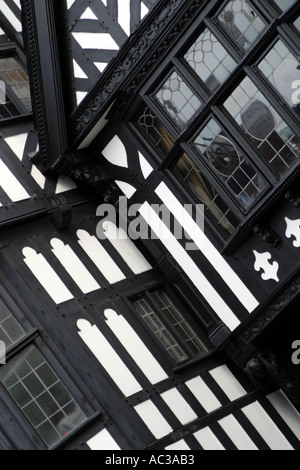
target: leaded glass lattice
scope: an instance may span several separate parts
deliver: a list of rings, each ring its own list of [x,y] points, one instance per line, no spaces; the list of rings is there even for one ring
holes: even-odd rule
[[[295,106],[292,100],[293,92],[293,83],[298,81],[300,84],[300,71],[299,62],[283,42],[279,39],[270,51],[260,63],[258,67],[264,75],[290,107],[291,109]],[[300,112],[298,108],[298,114]]]
[[[238,225],[238,221],[220,195],[215,191],[213,187],[200,171],[196,165],[188,155],[184,153],[177,163],[176,167],[178,171],[178,173],[187,184],[195,196],[205,205],[206,209],[221,228],[227,235],[232,234]]]
[[[238,151],[235,145],[227,136],[215,120],[211,119],[205,127],[200,133],[194,142],[196,147],[209,163],[219,177],[225,182],[227,187],[236,198],[240,204],[245,209],[249,209],[253,203],[259,196],[266,187],[265,179],[257,172],[245,156]]]
[[[220,25],[231,39],[235,42],[246,52],[250,47],[262,33],[267,25],[264,22],[248,1],[244,0],[230,0],[218,16],[217,19]]]
[[[272,106],[251,80],[247,76],[224,103],[225,107],[238,124],[245,134],[249,136],[252,141],[260,151],[265,160],[276,172],[280,176],[286,174],[289,169],[299,160],[300,154],[300,140]]]
[[[226,50],[207,27],[204,31],[192,45],[184,56],[184,58],[213,94],[220,85],[224,83],[231,73],[236,67],[236,63]]]
[[[192,118],[201,106],[201,102],[195,95],[190,88],[178,73],[174,71],[165,82],[161,89],[155,94],[158,101],[163,108],[173,120],[175,124],[179,129],[183,129]]]
[[[44,441],[48,447],[53,446],[85,420],[85,416],[62,383],[33,344],[13,358],[5,365],[0,368],[0,380],[35,429]]]

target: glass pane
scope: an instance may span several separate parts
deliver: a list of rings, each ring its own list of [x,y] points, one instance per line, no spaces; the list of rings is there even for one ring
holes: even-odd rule
[[[300,32],[300,17],[293,23],[297,30]]]
[[[246,77],[227,100],[224,104],[225,107],[239,125],[243,131],[260,151],[266,162],[276,171],[278,175],[284,175],[298,160],[300,156],[300,140],[286,123],[279,115],[250,79]]]
[[[248,1],[244,0],[233,0],[228,2],[226,6],[222,11],[217,18],[220,25],[231,39],[235,42],[246,52],[250,47],[262,33],[266,27],[265,23],[252,7]]]
[[[156,97],[163,108],[173,119],[175,124],[178,128],[183,129],[189,121],[190,121],[201,106],[201,102],[194,94],[182,78],[174,71],[164,84],[161,89],[157,92]]]
[[[194,163],[186,153],[184,153],[177,163],[176,167],[183,179],[189,186],[194,195],[202,202],[218,224],[226,233],[231,235],[238,225],[238,221],[236,218],[222,199],[215,191],[209,182],[201,173]]]
[[[4,119],[31,112],[32,110],[29,81],[28,77],[14,57],[6,57],[4,58],[0,58],[0,81],[4,82],[6,87],[6,93],[1,97],[0,104],[0,119]]]
[[[153,310],[148,302],[145,298],[143,298],[133,303],[136,309],[151,330],[164,347],[174,360],[178,363],[188,359],[188,357],[185,353],[180,347],[177,343],[172,334],[169,332]]]
[[[282,12],[284,12],[290,8],[295,2],[297,0],[273,0],[273,4],[274,3],[279,7]]]
[[[149,139],[155,146],[160,148],[166,155],[173,145],[174,139],[171,135],[161,123],[157,117],[153,114],[149,107],[146,107],[145,109],[138,119],[138,124],[143,130]]]
[[[25,335],[25,332],[11,313],[1,299],[0,301],[0,340],[4,341],[7,349],[10,346],[15,343]]]
[[[184,56],[185,59],[209,89],[213,93],[228,77],[238,64],[234,61],[217,39],[210,31],[209,29],[205,29],[203,33],[198,38],[194,44],[190,48]]]
[[[5,365],[0,368],[0,380],[32,425],[40,435],[48,446],[54,445],[69,432],[77,427],[86,418],[67,390],[47,364],[42,356],[34,346],[30,346],[20,354],[16,356]],[[60,412],[60,421],[52,418]]]
[[[160,290],[150,294],[153,300],[160,310],[163,312],[164,318],[166,318],[175,329],[177,333],[182,339],[191,349],[192,355],[195,357],[201,356],[207,349],[202,342],[195,332],[178,309],[172,302],[165,292]]]
[[[281,40],[279,40],[261,62],[258,67],[268,80],[276,89],[282,98],[286,101],[290,108],[294,108],[296,112],[300,115],[299,105],[295,105],[293,101],[293,84],[298,81],[300,84],[300,72],[299,61],[289,50]]]
[[[240,154],[233,142],[228,138],[216,121],[212,119],[202,131],[194,142],[197,148],[209,163],[215,172],[225,183],[227,187],[236,198],[240,204],[244,209],[248,209],[266,187],[266,183],[260,174],[254,168],[244,156]]]

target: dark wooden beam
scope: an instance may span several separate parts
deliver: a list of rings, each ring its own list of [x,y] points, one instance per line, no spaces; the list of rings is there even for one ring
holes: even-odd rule
[[[29,74],[31,81],[31,89],[34,112],[37,130],[39,135],[40,147],[39,151],[35,158],[35,162],[39,167],[41,171],[45,172],[51,168],[53,162],[57,160],[60,155],[65,152],[68,146],[65,109],[63,95],[62,81],[56,27],[55,13],[54,9],[56,4],[53,0],[22,0],[22,8],[24,28],[23,34],[28,63]]]

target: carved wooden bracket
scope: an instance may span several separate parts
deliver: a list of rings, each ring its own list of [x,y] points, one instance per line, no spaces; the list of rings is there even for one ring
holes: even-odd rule
[[[257,235],[261,238],[261,239],[274,248],[280,248],[282,243],[281,239],[280,238],[275,232],[273,229],[265,227],[259,224],[254,225],[253,233]]]
[[[248,361],[245,371],[256,385],[265,390],[275,387],[281,389],[292,402],[296,406],[300,406],[300,396],[299,392],[300,388],[300,373],[292,365],[288,364],[271,351],[264,351]]]

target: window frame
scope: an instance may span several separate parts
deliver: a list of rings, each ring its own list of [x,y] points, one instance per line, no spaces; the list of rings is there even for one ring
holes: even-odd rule
[[[21,118],[25,118],[33,115],[33,110],[29,111],[26,107],[14,92],[9,84],[4,81],[6,85],[6,94],[14,107],[17,110],[18,114],[4,118],[0,118],[0,123],[10,122]],[[18,64],[23,71],[28,77],[28,86],[30,92],[30,82],[26,65],[23,55],[19,49],[16,43],[13,42],[6,45],[0,46],[0,59],[5,58],[13,58]],[[0,104],[0,110],[1,112],[1,107],[6,105]]]
[[[130,310],[134,313],[135,318],[137,318],[144,331],[146,331],[161,353],[174,367],[184,366],[188,364],[192,361],[202,360],[203,358],[208,356],[215,350],[197,323],[197,321],[189,310],[184,304],[183,300],[171,288],[167,283],[162,281],[150,287],[146,287],[138,292],[128,296],[128,301],[130,306]],[[192,354],[192,353],[185,341],[176,330],[169,320],[165,318],[163,313],[150,295],[158,291],[163,291],[171,301],[173,305],[177,308],[202,343],[206,351],[197,356]],[[179,362],[178,363],[167,350],[141,316],[134,306],[134,302],[141,299],[145,299],[166,329],[171,335],[187,357],[187,358]]]
[[[224,7],[228,1],[223,1],[221,5],[217,5],[213,1],[206,17],[202,14],[184,31],[170,51],[162,59],[159,66],[152,76],[139,90],[139,112],[135,106],[135,116],[131,114],[134,121],[146,107],[150,109],[164,127],[174,138],[174,144],[166,154],[156,145],[156,153],[153,157],[162,171],[175,173],[176,162],[185,151],[194,162],[195,155],[191,152],[190,140],[198,133],[210,117],[222,118],[222,122],[233,137],[234,145],[241,142],[241,146],[252,165],[263,173],[270,186],[268,190],[254,202],[253,206],[245,214],[241,209],[229,196],[225,187],[202,166],[201,170],[228,207],[239,219],[239,223],[234,233],[229,236],[219,232],[218,223],[209,216],[211,229],[218,239],[222,240],[223,249],[224,253],[251,229],[268,206],[267,200],[271,197],[275,200],[283,193],[285,186],[296,179],[300,173],[300,162],[295,162],[282,177],[278,178],[272,168],[261,158],[257,157],[257,149],[250,139],[239,130],[239,126],[225,108],[223,104],[230,95],[245,77],[249,77],[297,137],[300,118],[288,106],[259,70],[257,65],[280,38],[294,55],[297,50],[297,35],[293,22],[299,17],[300,7],[296,5],[278,17],[275,8],[268,13],[256,0],[250,2],[266,23],[266,28],[245,55],[235,46],[216,23],[215,18]],[[218,88],[210,97],[202,81],[188,63],[184,64],[183,55],[207,27],[237,63],[237,67],[229,77]],[[180,131],[152,98],[154,93],[170,74],[170,70],[176,70],[183,78],[204,104],[197,115],[187,124],[186,128]],[[150,140],[145,131],[140,129],[136,119],[134,126],[137,134],[143,135],[145,140]],[[177,186],[180,186],[180,179],[177,174]],[[195,195],[190,191],[195,203],[196,199]]]
[[[81,423],[52,445],[47,445],[43,439],[12,396],[0,380],[0,384],[2,395],[5,399],[5,404],[9,413],[16,417],[20,424],[23,431],[30,435],[36,435],[35,444],[39,450],[54,450],[69,442],[74,434],[88,426],[90,422],[97,418],[98,413],[94,411],[88,401],[84,400],[80,390],[70,375],[68,374],[55,353],[43,338],[39,328],[33,326],[26,313],[26,306],[22,312],[22,306],[20,306],[0,287],[0,298],[10,312],[12,316],[20,325],[24,330],[24,336],[8,347],[6,351],[6,364],[0,364],[0,368],[8,365],[11,360],[31,346],[35,348],[56,376],[58,380],[65,388],[74,402],[85,416],[85,418]]]

